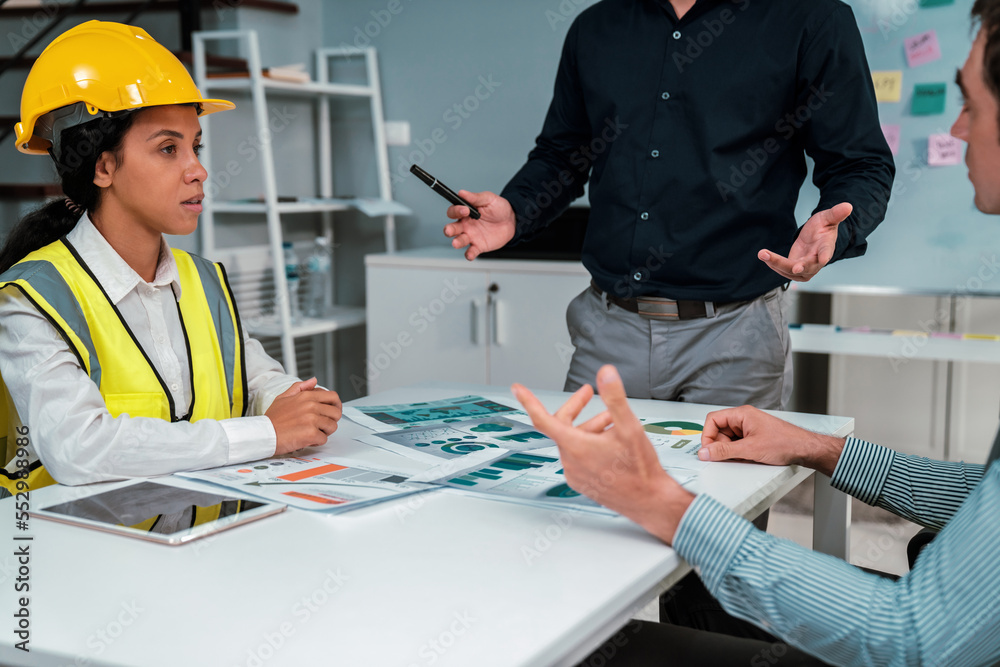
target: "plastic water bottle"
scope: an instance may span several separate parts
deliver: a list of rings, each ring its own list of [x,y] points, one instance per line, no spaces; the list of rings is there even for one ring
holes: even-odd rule
[[[331,288],[331,273],[332,265],[329,240],[325,237],[316,237],[313,250],[307,261],[307,267],[309,274],[308,285],[307,314],[311,317],[322,317],[325,313],[329,300],[328,296]]]
[[[301,317],[299,298],[300,277],[298,263],[298,259],[291,242],[283,242],[283,251],[290,312],[292,323],[298,323]]]

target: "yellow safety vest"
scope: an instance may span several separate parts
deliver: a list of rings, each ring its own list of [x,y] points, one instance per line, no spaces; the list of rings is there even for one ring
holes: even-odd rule
[[[23,293],[63,336],[85,371],[97,386],[112,416],[150,417],[173,421],[242,417],[246,410],[246,373],[242,329],[231,289],[222,266],[179,250],[172,250],[178,268],[181,290],[178,310],[188,352],[193,401],[187,414],[177,418],[172,395],[118,310],[70,242],[65,237],[31,253],[0,276],[0,290],[12,284]],[[0,471],[0,486],[15,494],[18,480],[26,480],[31,490],[57,482],[45,470],[30,444],[23,450],[24,435],[16,432],[7,412],[6,388],[0,377],[0,451],[8,465]],[[28,423],[27,440],[32,439]]]

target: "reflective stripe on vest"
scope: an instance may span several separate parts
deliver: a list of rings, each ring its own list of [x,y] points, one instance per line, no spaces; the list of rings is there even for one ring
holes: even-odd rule
[[[85,371],[96,384],[112,416],[155,417],[170,421],[235,418],[245,414],[247,391],[242,331],[231,289],[221,266],[179,250],[172,250],[177,265],[181,288],[178,312],[188,354],[192,394],[190,411],[178,417],[170,392],[117,309],[73,246],[64,238],[29,254],[0,277],[0,290],[10,284],[20,290],[64,337]],[[5,449],[8,474],[14,474],[15,449],[5,403],[0,403],[0,432],[8,436]],[[0,485],[10,488],[4,475],[0,473]]]

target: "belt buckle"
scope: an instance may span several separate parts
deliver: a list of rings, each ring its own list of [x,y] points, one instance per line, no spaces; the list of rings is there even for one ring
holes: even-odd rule
[[[679,320],[679,312],[677,302],[674,300],[657,297],[638,297],[636,300],[638,314],[642,317],[649,319]]]

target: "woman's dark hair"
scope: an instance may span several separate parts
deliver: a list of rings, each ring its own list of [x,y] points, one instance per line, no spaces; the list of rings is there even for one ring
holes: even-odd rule
[[[64,130],[60,136],[61,156],[52,155],[64,194],[81,209],[91,213],[97,208],[101,195],[101,189],[93,183],[97,160],[104,152],[111,152],[120,166],[122,141],[133,122],[137,111],[111,117],[106,117]],[[44,205],[23,217],[12,230],[0,253],[0,273],[4,272],[31,252],[57,240],[72,230],[81,216],[81,212],[70,210],[65,199],[60,198]]]

